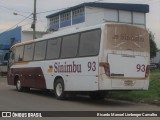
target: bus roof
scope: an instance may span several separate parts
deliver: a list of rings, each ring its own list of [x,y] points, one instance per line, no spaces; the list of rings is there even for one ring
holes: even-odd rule
[[[22,45],[32,43],[35,41],[33,40],[28,40],[30,41],[26,41],[24,42],[18,43],[12,46],[11,48]]]

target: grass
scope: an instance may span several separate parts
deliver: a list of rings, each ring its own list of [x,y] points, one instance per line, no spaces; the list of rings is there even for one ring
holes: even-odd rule
[[[110,95],[111,98],[116,99],[127,100],[137,102],[141,102],[146,103],[155,104],[160,106],[160,70],[152,70],[150,76],[150,82],[149,89],[146,91],[112,91]]]

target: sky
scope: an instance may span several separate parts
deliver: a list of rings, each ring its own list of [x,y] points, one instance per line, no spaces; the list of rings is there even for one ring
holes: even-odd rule
[[[36,30],[41,31],[46,31],[47,27],[47,21],[46,16],[58,11],[81,3],[88,2],[102,2],[121,3],[127,3],[144,4],[148,4],[150,8],[150,12],[146,14],[147,20],[146,22],[147,26],[145,27],[151,31],[152,31],[155,36],[155,41],[157,45],[157,46],[160,50],[160,13],[159,15],[160,7],[160,0],[37,0],[37,21]],[[0,0],[0,33],[11,29],[18,26],[22,26],[23,30],[27,30],[31,31],[32,30],[31,27],[32,20],[33,6],[34,0]],[[14,15],[13,13],[17,13],[19,15]],[[27,17],[29,17],[28,19],[24,19]]]

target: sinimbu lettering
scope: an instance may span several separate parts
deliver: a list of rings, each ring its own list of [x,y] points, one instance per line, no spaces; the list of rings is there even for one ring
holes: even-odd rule
[[[71,72],[76,73],[81,73],[81,64],[76,64],[73,60],[72,64],[67,64],[67,62],[64,62],[63,64],[59,62],[56,62],[54,65],[54,72],[57,73],[57,72],[60,73],[73,73]]]

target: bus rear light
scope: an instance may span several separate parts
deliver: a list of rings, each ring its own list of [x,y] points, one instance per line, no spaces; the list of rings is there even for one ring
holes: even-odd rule
[[[110,76],[110,68],[109,63],[100,62],[102,63],[98,64],[101,66],[99,67],[103,67],[106,75],[109,76]]]
[[[150,70],[150,65],[147,65],[146,70],[145,77],[147,78],[149,76]]]

